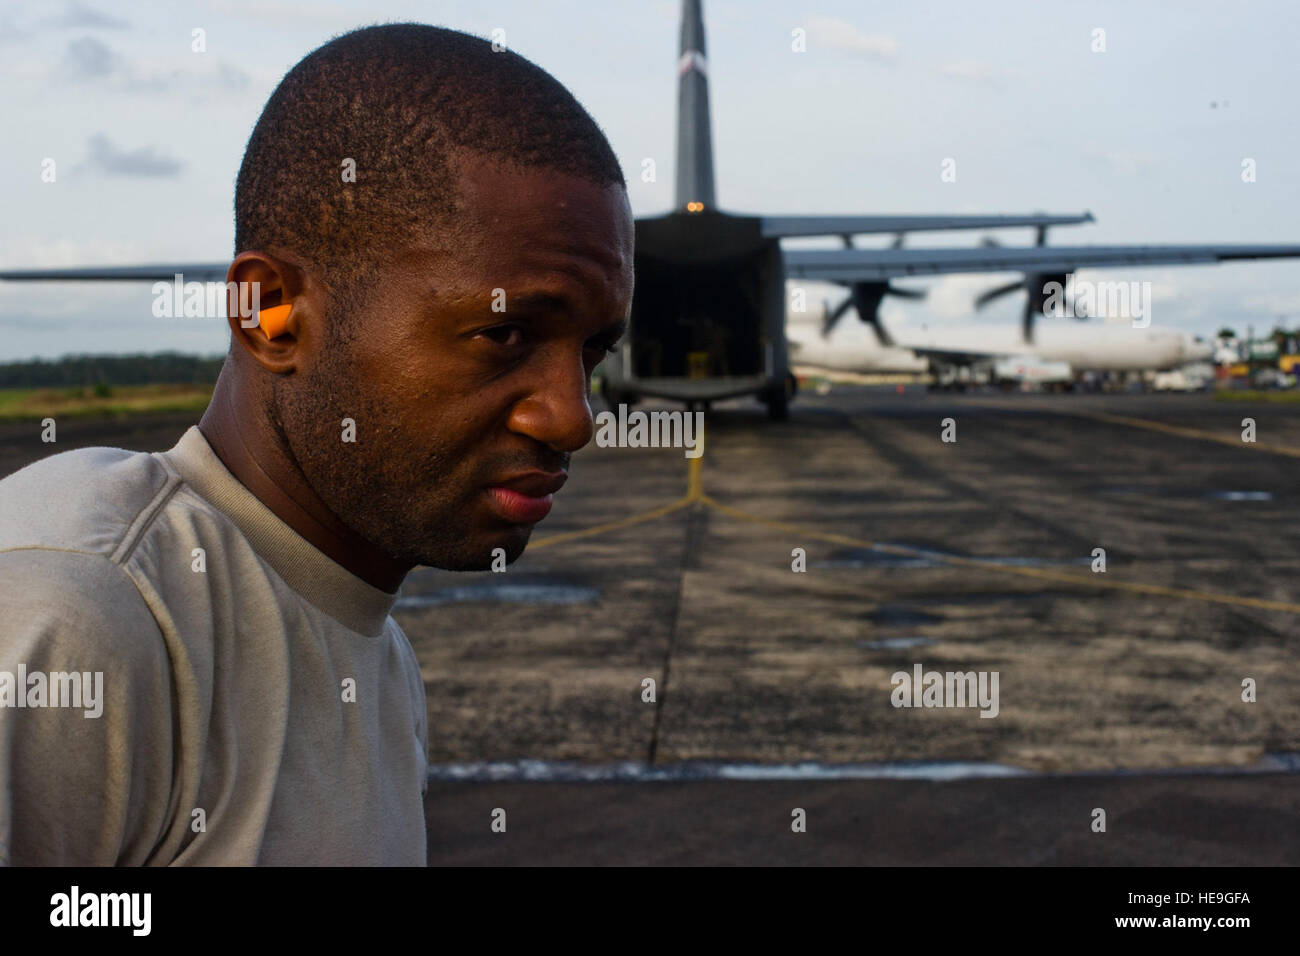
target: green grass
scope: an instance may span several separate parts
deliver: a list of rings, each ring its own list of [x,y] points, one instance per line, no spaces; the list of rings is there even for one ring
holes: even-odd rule
[[[169,412],[201,412],[207,407],[212,391],[212,385],[176,384],[156,384],[132,386],[109,386],[101,385],[84,387],[25,389],[0,389],[0,421],[80,417],[128,417],[133,415]]]
[[[1291,404],[1300,402],[1300,389],[1272,391],[1223,389],[1216,391],[1214,397],[1218,401]]]

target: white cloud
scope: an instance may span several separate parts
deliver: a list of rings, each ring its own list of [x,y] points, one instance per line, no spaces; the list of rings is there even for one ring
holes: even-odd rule
[[[205,91],[227,92],[245,89],[252,81],[251,73],[239,66],[214,56],[193,54],[186,45],[180,45],[186,52],[152,57],[149,70],[138,70],[127,56],[122,55],[97,38],[84,36],[70,42],[66,47],[62,64],[50,68],[55,75],[65,77],[75,82],[128,93],[182,91],[188,92]]]
[[[93,169],[103,174],[155,178],[168,178],[178,175],[185,164],[161,153],[154,146],[145,146],[133,150],[119,149],[106,134],[96,133],[87,140],[87,164]]]

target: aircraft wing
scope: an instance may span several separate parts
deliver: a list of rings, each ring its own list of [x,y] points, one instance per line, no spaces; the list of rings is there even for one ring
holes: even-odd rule
[[[903,233],[911,231],[940,231],[1069,225],[1095,221],[1090,212],[1075,215],[923,215],[899,216],[877,215],[847,216],[761,216],[761,233],[766,238],[776,238],[879,233]]]
[[[1209,264],[1235,260],[1300,257],[1300,245],[1187,245],[1133,246],[1027,247],[993,247],[937,249],[896,249],[790,250],[784,252],[787,277],[840,282],[877,282],[899,277],[961,273],[1015,272],[1041,274],[1071,273],[1082,269]]]
[[[62,268],[12,271],[0,271],[0,280],[11,281],[173,281],[178,273],[184,282],[224,282],[229,268],[229,262],[217,263]]]

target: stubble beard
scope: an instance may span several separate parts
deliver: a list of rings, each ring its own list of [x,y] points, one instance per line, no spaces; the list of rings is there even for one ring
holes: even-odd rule
[[[473,543],[469,503],[457,496],[453,482],[463,457],[444,447],[428,447],[426,436],[418,443],[397,427],[397,414],[384,406],[380,398],[352,385],[356,379],[345,363],[330,360],[308,381],[277,381],[273,405],[276,428],[304,479],[330,511],[353,532],[398,562],[456,570],[476,570],[488,568],[491,556]],[[344,419],[355,421],[355,441],[344,441]]]

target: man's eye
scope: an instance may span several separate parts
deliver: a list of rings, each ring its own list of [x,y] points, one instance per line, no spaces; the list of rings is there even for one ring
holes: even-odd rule
[[[524,340],[524,333],[521,327],[514,325],[506,325],[484,330],[481,334],[502,346],[511,347],[521,345]]]

